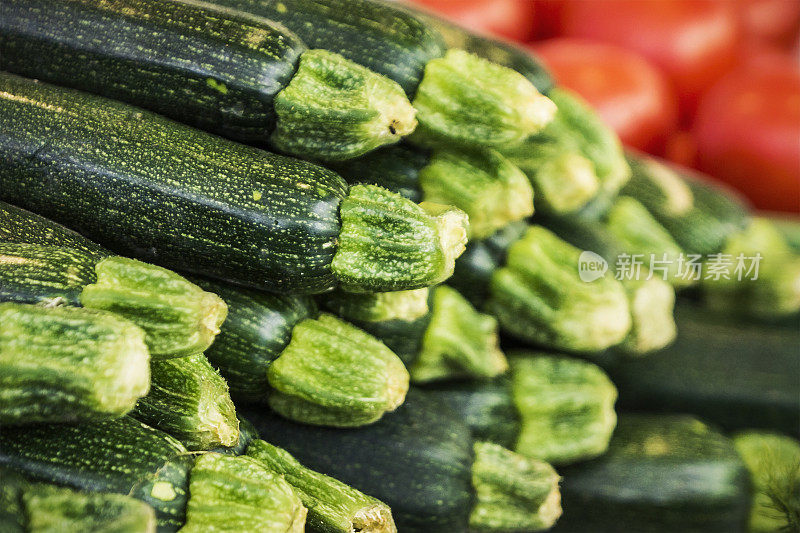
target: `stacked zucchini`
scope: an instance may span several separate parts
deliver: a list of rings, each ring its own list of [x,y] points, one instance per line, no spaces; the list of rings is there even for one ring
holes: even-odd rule
[[[0,531],[317,531],[334,533],[412,531],[726,531],[798,525],[800,463],[796,441],[764,430],[796,435],[800,423],[797,315],[800,308],[800,257],[784,226],[753,216],[732,192],[642,155],[624,152],[618,139],[578,97],[556,86],[535,58],[513,47],[471,34],[427,14],[372,0],[0,0]],[[625,253],[677,261],[685,254],[763,255],[758,282],[698,279],[677,268],[629,280],[615,260]],[[729,430],[757,429],[731,439],[686,412]],[[585,280],[586,256],[609,270]],[[725,330],[748,328],[748,342],[733,342]],[[772,352],[774,365],[757,362],[764,348]],[[722,383],[733,368],[735,389]]]

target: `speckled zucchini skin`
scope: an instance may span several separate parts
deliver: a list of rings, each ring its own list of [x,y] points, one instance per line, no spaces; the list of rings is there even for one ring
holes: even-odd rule
[[[319,293],[336,285],[331,267],[340,227],[337,209],[348,188],[339,176],[320,167],[214,137],[125,104],[4,74],[0,81],[0,198],[65,224],[124,255],[132,255],[171,268],[182,269],[273,291]]]
[[[213,4],[225,6],[268,18],[281,23],[294,32],[311,48],[322,48],[336,52],[350,60],[363,65],[399,83],[409,96],[413,96],[422,77],[427,61],[444,55],[445,47],[441,35],[416,17],[395,6],[369,0],[212,0]]]
[[[0,2],[0,69],[58,84],[97,93],[134,104],[237,140],[254,142],[268,138],[276,123],[271,101],[286,85],[294,74],[297,60],[306,47],[296,36],[270,21],[231,11],[221,14],[195,2],[181,2],[133,0],[70,0],[59,2],[44,0],[15,0]]]
[[[107,256],[109,252],[99,245],[72,230],[39,215],[4,202],[0,201],[0,241],[10,243],[22,243],[42,245],[56,245],[75,249],[96,256],[98,260]]]
[[[160,533],[175,531],[183,524],[188,496],[188,474],[194,459],[178,441],[129,417],[114,420],[82,425],[40,425],[17,428],[0,427],[0,465],[16,470],[33,479],[67,486],[88,491],[127,494],[146,502],[155,509]]]

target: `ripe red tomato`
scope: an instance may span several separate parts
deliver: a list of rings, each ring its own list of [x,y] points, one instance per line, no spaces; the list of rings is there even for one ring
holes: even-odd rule
[[[700,102],[693,131],[698,149],[698,164],[701,169],[727,182],[747,195],[758,208],[796,212],[800,212],[800,70],[787,56],[781,61],[775,56],[771,56],[760,62],[752,58],[722,79]]]
[[[737,6],[743,29],[744,35],[753,41],[762,42],[787,48],[791,48],[796,42],[800,25],[800,2],[796,0],[737,0]]]
[[[659,153],[663,147],[663,143],[676,127],[677,121],[674,96],[662,74],[638,54],[614,46],[573,39],[551,39],[534,44],[532,48],[550,69],[558,84],[577,92],[593,106],[604,120],[616,131],[625,144],[646,151]]]
[[[411,0],[416,3],[426,7],[469,29],[482,33],[488,33],[516,41],[525,41],[531,38],[535,31],[534,3],[530,0]]]
[[[681,100],[681,111],[685,118],[690,117],[701,94],[726,72],[734,62],[738,35],[738,27],[734,1],[706,0],[589,0],[566,2],[562,14],[562,35],[592,39],[621,46],[638,52],[664,71],[672,82]]]

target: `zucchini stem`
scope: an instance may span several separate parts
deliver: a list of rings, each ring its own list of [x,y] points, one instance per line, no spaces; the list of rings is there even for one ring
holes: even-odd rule
[[[342,202],[340,210],[341,226],[338,249],[333,259],[332,268],[343,290],[354,292],[377,292],[416,289],[441,282],[453,273],[456,258],[464,251],[467,238],[467,217],[461,210],[447,206],[425,203],[418,205],[397,194],[373,185],[353,185],[349,195]]]
[[[475,442],[474,447],[475,458],[472,467],[472,483],[475,490],[476,500],[469,517],[470,530],[489,532],[540,531],[551,528],[562,513],[560,502],[559,482],[560,478],[552,466],[545,462],[521,456],[497,444],[486,442]]]
[[[301,54],[298,69],[286,88],[276,95],[274,102],[277,117],[276,128],[271,137],[271,143],[279,150],[297,156],[332,161],[354,158],[381,146],[397,142],[416,128],[416,112],[408,100],[403,90],[397,83],[335,53],[325,50],[308,50]]]
[[[308,510],[308,524],[313,530],[328,533],[396,533],[397,529],[393,520],[391,510],[386,504],[359,491],[333,478],[306,468],[284,449],[272,445],[262,440],[254,440],[247,448],[247,456],[254,458],[270,471],[283,476],[292,487]]]

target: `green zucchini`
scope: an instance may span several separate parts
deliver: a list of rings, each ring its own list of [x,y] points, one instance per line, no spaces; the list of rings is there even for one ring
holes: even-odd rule
[[[621,193],[637,200],[652,213],[658,213],[664,216],[675,217],[681,216],[689,212],[694,207],[694,198],[690,187],[668,163],[645,154],[627,149],[626,158],[631,169],[631,178],[622,188]]]
[[[419,9],[413,9],[415,15],[437,30],[442,36],[448,48],[460,48],[493,62],[509,68],[521,74],[527,79],[543,94],[548,94],[554,85],[554,80],[540,60],[530,51],[524,49],[513,43],[473,33],[443,18]]]
[[[619,408],[623,410],[641,410],[691,413],[729,430],[760,428],[783,431],[796,436],[800,427],[800,361],[797,357],[800,335],[797,325],[787,326],[757,324],[732,320],[728,317],[718,316],[690,302],[680,302],[675,311],[678,335],[674,344],[646,358],[638,359],[611,356],[604,365],[620,392]]]
[[[430,214],[419,206],[375,186],[353,186],[349,192],[341,177],[320,167],[221,139],[115,101],[0,73],[0,198],[61,222],[120,253],[154,261],[169,268],[199,273],[253,287],[283,292],[316,293],[328,291],[338,283],[354,290],[400,290],[425,286],[450,276],[453,259],[464,249],[466,218],[457,210]]]
[[[232,305],[230,319],[224,324],[219,339],[207,353],[209,359],[229,382],[234,396],[250,402],[267,401],[274,410],[287,417],[304,423],[340,426],[356,426],[373,422],[402,403],[408,388],[409,376],[401,360],[383,344],[369,334],[328,314],[318,315],[312,301],[307,298],[273,295],[203,280],[196,280],[205,288],[216,291]]]
[[[561,238],[583,251],[580,257],[581,268],[580,272],[587,280],[595,277],[610,276],[620,279],[628,298],[631,315],[631,329],[619,348],[632,355],[648,353],[665,347],[675,339],[676,327],[674,319],[675,290],[672,285],[663,279],[667,274],[653,275],[648,272],[649,260],[642,258],[638,274],[631,264],[620,263],[627,257],[632,260],[626,244],[631,238],[620,238],[611,231],[607,224],[590,223],[577,217],[547,217],[541,222]],[[619,225],[617,233],[642,233],[646,236],[651,234],[638,228],[629,228]],[[622,265],[627,270],[617,271],[618,265]],[[638,212],[637,208],[634,203],[633,213]],[[653,219],[647,212],[645,217]],[[657,228],[655,234],[660,234]]]
[[[653,215],[669,232],[681,248],[690,254],[706,255],[720,252],[731,235],[746,228],[750,222],[750,213],[747,204],[738,193],[707,176],[689,170],[675,167],[677,173],[689,186],[694,201],[691,209],[683,213],[675,215],[663,210],[650,210]]]
[[[212,342],[226,316],[227,308],[224,302],[214,294],[203,291],[180,276],[163,268],[137,261],[112,255],[96,243],[52,221],[0,201],[0,253],[5,259],[0,265],[0,300],[28,303],[65,304],[112,311],[132,321],[144,329],[149,351],[154,358],[177,357],[205,350]]]
[[[280,25],[266,19],[193,1],[187,2],[115,0],[98,3],[92,0],[70,0],[54,5],[46,0],[22,0],[0,4],[0,69],[57,84],[85,90],[140,106],[189,124],[246,143],[268,145],[285,152],[318,159],[339,159],[355,157],[381,145],[394,142],[415,129],[415,112],[399,85],[335,54],[324,50],[308,50],[298,37]]]
[[[57,484],[87,491],[130,495],[145,502],[155,510],[159,532],[175,531],[183,525],[188,493],[188,474],[194,461],[180,442],[129,417],[78,425],[44,424],[14,428],[6,426],[0,427],[0,466],[10,468],[34,480]]]
[[[556,107],[519,73],[461,50],[446,50],[441,36],[424,21],[402,8],[370,0],[213,0],[213,3],[274,20],[286,26],[311,47],[331,50],[354,62],[368,67],[398,82],[414,100],[420,131],[427,137],[450,143],[462,143],[481,147],[511,145],[521,141],[542,127],[553,115]]]
[[[582,99],[572,92],[562,89],[554,89],[548,94],[558,107],[554,120],[538,133],[516,146],[504,151],[511,161],[521,168],[529,177],[545,211],[557,214],[574,213],[590,204],[590,200],[609,200],[614,198],[619,190],[629,180],[631,171],[625,159],[621,143],[616,135]]]
[[[424,387],[425,393],[435,401],[456,413],[469,428],[475,440],[494,442],[512,450],[518,439],[520,428],[520,414],[514,400],[508,375],[489,380],[465,380],[434,383]]]
[[[579,278],[579,263],[580,251],[541,226],[530,226],[522,238],[511,245],[504,265],[491,274],[488,299],[485,305],[486,310],[497,318],[503,330],[521,340],[554,349],[572,352],[597,352],[622,342],[631,328],[631,318],[627,296],[621,283],[610,277],[602,277],[588,283]]]
[[[371,293],[349,293],[342,291],[335,291],[320,298],[323,304],[328,310],[376,337],[398,355],[406,366],[410,366],[416,359],[420,351],[423,338],[431,320],[430,288],[423,288],[414,290]]]
[[[203,354],[162,361],[154,361],[151,365],[151,388],[148,394],[137,402],[131,416],[178,439],[190,450],[208,450],[218,446],[231,447],[237,443],[239,435],[238,423],[234,405],[229,395],[225,381],[209,363]]]
[[[800,220],[790,214],[771,214],[761,215],[770,220],[781,233],[789,246],[796,253],[800,253]]]
[[[307,511],[291,487],[283,477],[270,471],[257,461],[247,456],[231,456],[211,452],[199,456],[193,466],[190,474],[189,491],[191,495],[187,505],[185,526],[180,530],[186,533],[215,531],[248,532],[270,531],[292,533],[303,533]]]
[[[703,300],[708,308],[743,318],[768,321],[796,315],[800,309],[800,254],[792,250],[783,235],[770,220],[756,216],[745,230],[731,235],[720,255],[706,257],[705,272],[701,285]],[[722,268],[715,272],[716,267]]]
[[[440,148],[431,152],[419,149],[407,144],[401,144],[378,150],[359,158],[343,162],[333,167],[350,183],[370,183],[385,187],[412,199],[416,199],[454,206],[464,211],[469,217],[469,238],[485,238],[512,222],[529,217],[533,212],[533,191],[525,175],[512,163],[497,151],[489,149],[459,149],[451,147]]]
[[[132,323],[113,314],[99,311],[67,308],[52,308],[12,303],[0,303],[0,425],[7,425],[43,422],[71,422],[120,417],[132,409],[139,398],[147,394],[150,382],[149,355],[144,340],[144,332]]]
[[[408,366],[412,381],[417,383],[456,378],[491,378],[503,373],[509,367],[499,346],[497,321],[493,317],[478,312],[455,290],[446,286],[438,286],[430,291],[424,290],[366,294],[334,293],[325,300],[325,305],[344,318],[352,321],[389,345],[399,343],[402,348],[413,348],[413,352],[405,354],[404,363]]]
[[[259,438],[258,432],[252,424],[247,420],[237,416],[239,429],[238,434],[238,438],[236,442],[233,446],[225,447],[219,447],[208,450],[213,452],[230,455],[244,455],[249,444],[254,440]]]
[[[730,533],[745,531],[745,523],[749,508],[749,481],[747,472],[731,441],[696,419],[686,416],[665,416],[630,415],[621,417],[607,454],[592,461],[564,469],[562,491],[565,514],[554,531],[597,532],[641,531],[664,532]]]
[[[17,473],[4,469],[0,469],[3,486],[0,490],[0,529],[6,533],[83,533],[89,531],[112,531],[120,533],[154,533],[156,526],[155,516],[152,508],[144,503],[125,495],[117,494],[87,493],[43,483],[30,483]]]
[[[800,443],[796,440],[774,433],[755,431],[747,431],[736,435],[733,440],[735,448],[742,458],[751,475],[754,488],[753,504],[751,510],[748,531],[762,533],[778,531],[792,531],[800,528]]]
[[[544,460],[556,464],[566,464],[602,455],[606,450],[617,420],[614,406],[617,396],[617,389],[605,373],[597,365],[576,359],[539,353],[517,352],[511,359],[511,388],[514,401],[520,415],[520,432],[513,450],[523,455]]]
[[[547,463],[525,458],[493,444],[473,443],[469,430],[456,415],[419,391],[412,391],[408,400],[397,412],[370,426],[347,430],[314,427],[292,423],[262,410],[245,412],[264,439],[287,450],[307,467],[340,480],[387,503],[391,508],[399,530],[433,532],[480,531],[534,531],[548,528],[561,515],[558,500],[558,476]]]
[[[285,450],[272,445],[262,440],[254,440],[247,448],[247,455],[258,461],[269,471],[285,478],[308,509],[308,526],[311,530],[322,533],[349,533],[356,532],[379,533],[391,533],[397,531],[390,508],[386,504],[359,491],[333,478],[306,468]]]

